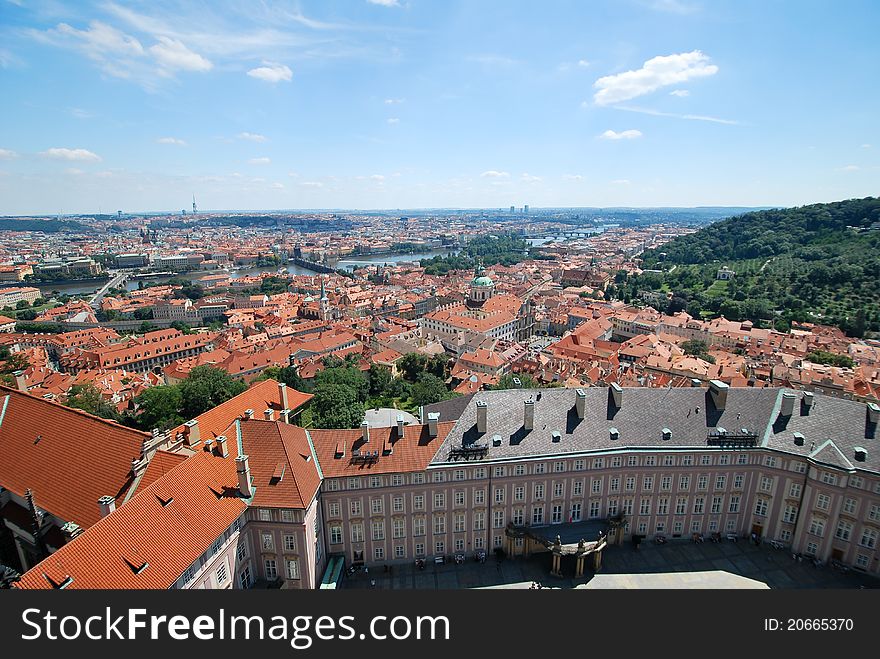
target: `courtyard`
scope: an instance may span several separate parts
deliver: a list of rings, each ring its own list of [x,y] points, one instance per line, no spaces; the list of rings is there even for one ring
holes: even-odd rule
[[[387,571],[380,567],[354,573],[343,580],[341,588],[370,589],[416,589],[529,588],[534,581],[550,588],[727,588],[756,587],[776,589],[815,588],[879,588],[880,582],[855,570],[843,572],[828,565],[816,567],[809,560],[795,561],[789,552],[766,545],[756,546],[746,540],[694,543],[689,540],[672,540],[663,545],[643,543],[637,551],[629,544],[608,547],[604,550],[602,569],[596,574],[588,572],[582,579],[574,579],[574,562],[561,561],[564,576],[560,578],[550,576],[550,553],[538,553],[527,559],[519,558],[497,560],[491,553],[483,564],[469,559],[460,564],[450,562],[440,565],[428,562],[421,570],[413,563],[399,564]]]

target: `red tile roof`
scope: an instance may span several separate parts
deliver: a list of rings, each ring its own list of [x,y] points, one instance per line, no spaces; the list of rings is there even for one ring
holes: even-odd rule
[[[307,508],[316,495],[320,485],[320,475],[305,430],[299,427],[278,422],[253,419],[240,421],[242,447],[249,460],[254,485],[256,489],[252,505],[262,507]],[[230,431],[228,435],[234,439],[235,433]]]
[[[264,411],[270,408],[277,411],[283,409],[278,382],[270,379],[256,383],[247,390],[197,417],[200,436],[203,441],[223,434],[236,418],[241,418],[246,410],[251,409],[256,417],[261,418]],[[313,395],[297,391],[291,387],[287,387],[288,405],[289,410],[296,410],[310,401]],[[178,433],[184,433],[185,425],[181,425],[171,431],[170,435],[173,439]],[[234,438],[230,436],[229,447],[230,453],[236,454]]]
[[[131,485],[133,459],[140,459],[143,442],[151,436],[107,420],[5,387],[0,386],[0,479],[0,485],[20,496],[29,488],[33,491],[37,506],[64,521],[73,521],[85,529],[101,519],[97,500],[104,495],[121,497]]]
[[[397,439],[397,427],[371,428],[369,445],[363,442],[361,430],[333,430],[313,429],[309,431],[324,477],[356,476],[365,474],[394,473],[425,470],[455,423],[453,422],[440,422],[438,426],[438,436],[431,439],[427,425],[410,425],[405,427],[404,439]],[[374,462],[352,462],[354,449],[365,451],[378,451],[378,459]],[[336,457],[338,449],[344,450],[344,456]],[[390,454],[384,455],[387,448],[393,449]]]
[[[247,507],[245,501],[237,496],[237,479],[234,462],[202,451],[179,464],[164,476],[82,534],[27,572],[15,586],[25,589],[46,589],[57,587],[68,577],[72,579],[66,589],[167,589],[240,517]]]

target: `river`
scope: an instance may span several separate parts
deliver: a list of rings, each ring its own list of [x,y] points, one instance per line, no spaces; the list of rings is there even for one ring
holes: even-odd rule
[[[416,261],[453,253],[449,250],[435,250],[410,254],[383,254],[363,255],[341,259],[335,263],[331,262],[327,265],[349,270],[372,265]],[[63,294],[72,295],[93,294],[105,284],[106,280],[95,282],[85,282],[65,284],[50,284],[37,286],[45,294],[51,294],[56,291]],[[293,264],[278,266],[246,268],[234,268],[228,274],[234,278],[238,277],[255,276],[264,273],[276,273],[280,267],[286,268],[289,273],[300,275],[315,275],[312,271]],[[129,291],[138,289],[139,281],[143,281],[145,286],[149,284],[166,283],[171,277],[157,277],[141,280],[130,279],[127,283],[126,287]],[[194,271],[180,274],[176,277],[191,280],[195,280],[218,271]]]

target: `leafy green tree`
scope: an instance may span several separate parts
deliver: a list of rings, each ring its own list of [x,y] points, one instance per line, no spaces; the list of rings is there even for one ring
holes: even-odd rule
[[[311,406],[314,426],[320,428],[353,428],[359,426],[365,416],[365,409],[363,403],[359,398],[355,389],[338,383],[330,382],[318,384],[315,389],[315,396]]]
[[[443,380],[430,373],[424,372],[418,376],[416,383],[412,385],[412,392],[411,397],[414,404],[419,406],[432,404],[448,398],[449,393]]]
[[[145,334],[156,330],[159,328],[156,325],[147,321],[145,321],[139,326],[138,333]]]
[[[405,354],[399,361],[399,367],[404,378],[410,382],[415,382],[419,374],[425,370],[428,358],[424,355],[416,352]]]
[[[138,320],[149,320],[153,319],[153,308],[143,308],[143,307],[135,310],[133,314],[134,318]]]
[[[92,383],[72,385],[68,393],[66,404],[69,407],[82,410],[89,413],[100,417],[117,421],[121,418],[116,409],[103,398],[99,389]]]
[[[188,377],[179,384],[181,399],[181,413],[188,419],[193,418],[237,395],[244,392],[248,387],[245,383],[235,380],[227,373],[221,369],[205,365],[193,368]]]
[[[387,395],[393,398],[406,399],[410,397],[412,392],[412,385],[401,377],[393,378],[386,391]]]
[[[144,430],[150,430],[157,428],[164,431],[181,424],[184,420],[181,415],[182,397],[180,387],[176,385],[161,385],[148,388],[141,393],[134,401],[137,409],[137,413],[133,420],[136,426]]]
[[[377,364],[372,364],[368,373],[370,395],[375,396],[383,395],[387,390],[391,384],[393,378],[391,370],[385,366]]]
[[[326,369],[317,373],[315,377],[315,394],[322,385],[336,384],[347,388],[353,391],[359,402],[364,403],[369,396],[369,383],[367,377],[358,369],[348,366],[342,366]]]
[[[498,383],[490,388],[498,390],[521,388],[526,389],[540,388],[542,386],[530,376],[526,374],[514,374],[508,373],[500,376]],[[514,381],[517,377],[520,381],[521,385],[518,387]]]
[[[807,354],[806,360],[815,363],[839,367],[853,368],[854,363],[852,358],[847,355],[842,355],[820,350],[816,350]]]
[[[192,334],[193,332],[192,328],[187,324],[181,321],[176,321],[170,324],[170,328],[175,329],[185,334]]]
[[[19,300],[16,304],[16,309],[19,310],[26,309],[30,307],[30,303],[25,300]]]

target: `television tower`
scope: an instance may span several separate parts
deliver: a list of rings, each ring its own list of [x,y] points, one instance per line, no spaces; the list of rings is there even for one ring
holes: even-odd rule
[[[192,211],[194,215],[195,213],[196,215],[197,209],[195,198],[193,193]]]

